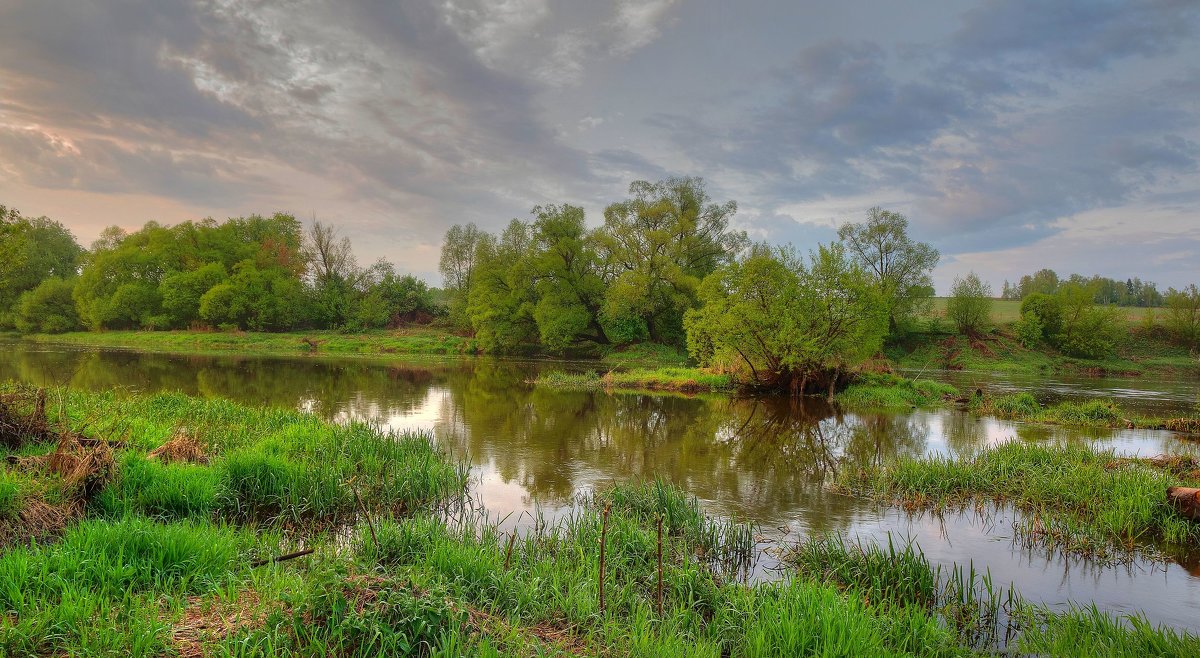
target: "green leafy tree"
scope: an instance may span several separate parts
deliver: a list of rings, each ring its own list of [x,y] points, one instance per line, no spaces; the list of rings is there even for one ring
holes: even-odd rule
[[[596,234],[608,286],[602,311],[605,321],[617,328],[639,322],[653,342],[683,343],[682,320],[684,312],[696,304],[697,288],[703,278],[736,256],[746,245],[746,233],[729,229],[729,222],[737,207],[734,201],[712,203],[700,178],[670,178],[659,182],[635,181],[629,186],[630,199],[607,206],[603,228]]]
[[[447,232],[444,238],[439,263],[439,269],[444,279],[444,290],[448,299],[448,312],[450,321],[454,326],[463,327],[472,326],[467,311],[475,270],[481,259],[481,248],[495,245],[484,245],[491,239],[486,232],[481,232],[474,223],[463,225],[454,225]]]
[[[223,264],[216,262],[204,265],[194,270],[170,274],[163,279],[159,286],[159,290],[162,302],[162,309],[171,327],[181,328],[200,320],[200,300],[205,293],[229,277]]]
[[[990,310],[991,306],[991,287],[981,281],[973,271],[964,277],[955,279],[951,289],[951,296],[947,303],[947,315],[959,332],[971,336],[977,336],[987,330],[991,324]]]
[[[869,275],[848,256],[842,245],[822,246],[811,255],[807,265],[789,249],[772,250],[764,245],[754,246],[746,257],[722,267],[704,279],[699,292],[701,307],[687,311],[685,322],[689,351],[700,363],[738,369],[746,380],[763,389],[787,390],[795,394],[816,391],[831,393],[848,370],[879,350],[887,328],[887,319],[878,292]]]
[[[1023,299],[1020,308],[1021,319],[1035,317],[1037,326],[1040,327],[1040,338],[1047,340],[1061,332],[1062,326],[1062,299],[1052,294],[1037,292],[1030,294]]]
[[[283,331],[293,328],[303,320],[304,290],[299,280],[278,268],[259,270],[252,261],[244,261],[235,266],[235,274],[225,282],[214,286],[201,297],[199,310],[201,318],[205,321],[221,327],[230,327],[256,331]]]
[[[1200,289],[1193,283],[1179,290],[1170,287],[1165,297],[1166,311],[1164,324],[1168,331],[1178,340],[1192,347],[1200,347]]]
[[[489,352],[512,352],[536,342],[539,334],[533,313],[535,306],[532,260],[533,246],[529,225],[514,218],[498,240],[487,234],[479,240],[466,309],[466,313],[481,348]]]
[[[19,331],[26,333],[59,333],[76,330],[81,327],[73,296],[73,282],[53,276],[42,281],[37,287],[22,294],[17,305],[16,326]]]
[[[1121,334],[1121,326],[1124,316],[1117,308],[1106,306],[1096,306],[1093,302],[1096,293],[1092,286],[1070,281],[1060,285],[1057,294],[1062,310],[1061,329],[1051,337],[1053,343],[1066,354],[1082,358],[1096,359],[1112,353]]]
[[[932,271],[940,260],[940,253],[929,244],[912,240],[908,233],[908,219],[900,213],[873,207],[868,212],[866,222],[845,224],[837,229],[840,240],[865,270],[872,274],[877,289],[886,309],[890,334],[895,335],[904,332],[915,318],[928,310],[933,296]]]
[[[365,293],[361,296],[356,309],[357,325],[367,328],[393,327],[425,317],[432,318],[437,312],[432,293],[425,282],[411,275],[398,275],[392,265],[384,260],[370,267],[365,277],[368,281]]]
[[[551,351],[562,352],[580,341],[604,345],[610,341],[600,321],[606,287],[595,240],[585,227],[583,208],[564,204],[541,206],[533,208],[531,268],[536,299],[533,314],[542,344]]]
[[[22,294],[35,288],[49,277],[72,278],[76,275],[83,251],[69,231],[59,223],[44,217],[32,218],[23,217],[17,210],[0,205],[0,327],[13,325],[15,305]]]
[[[1023,300],[1029,296],[1035,294],[1052,295],[1057,292],[1059,284],[1059,277],[1055,271],[1048,269],[1040,269],[1032,275],[1023,275],[1018,283],[1017,287],[1019,298]]]

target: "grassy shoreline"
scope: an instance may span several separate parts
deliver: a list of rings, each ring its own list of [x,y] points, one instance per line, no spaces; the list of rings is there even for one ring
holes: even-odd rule
[[[1120,458],[1112,452],[1077,446],[1038,446],[1010,440],[965,459],[942,458],[904,459],[892,465],[845,470],[837,475],[833,490],[911,509],[960,509],[984,505],[1011,506],[1024,516],[1016,528],[1018,534],[1037,543],[1068,553],[1108,561],[1139,552],[1153,557],[1200,541],[1200,526],[1177,515],[1164,495],[1169,485],[1197,486],[1200,482],[1200,469],[1177,467],[1192,460],[1143,460]]]
[[[957,597],[925,594],[948,586],[918,553],[857,567],[845,556],[873,554],[832,542],[806,547],[806,566],[780,581],[747,584],[734,576],[754,553],[754,528],[706,516],[696,500],[663,483],[620,483],[583,500],[569,518],[516,536],[503,534],[490,522],[463,509],[445,515],[440,505],[460,492],[463,472],[420,435],[395,435],[361,424],[338,426],[292,411],[264,410],[173,394],[144,396],[52,390],[45,403],[45,423],[24,423],[37,415],[37,397],[10,384],[2,388],[7,415],[38,431],[0,451],[18,459],[0,461],[0,517],[10,524],[35,503],[59,504],[73,486],[46,462],[27,461],[56,451],[51,435],[120,440],[91,450],[112,449],[112,473],[94,482],[77,516],[39,542],[20,542],[0,548],[0,653],[7,655],[171,655],[266,656],[415,654],[420,656],[595,655],[715,656],[834,655],[981,656],[979,629],[989,622],[987,605],[964,606],[956,601],[987,601],[973,572]],[[1027,622],[1014,645],[1026,653],[1056,653],[1054,642],[1172,655],[1195,655],[1200,638],[1142,622],[1078,610],[1054,612],[1022,603]],[[185,425],[202,450],[150,456]],[[814,567],[835,562],[871,571],[875,578],[852,582]],[[289,562],[270,560],[300,548],[314,552]]]

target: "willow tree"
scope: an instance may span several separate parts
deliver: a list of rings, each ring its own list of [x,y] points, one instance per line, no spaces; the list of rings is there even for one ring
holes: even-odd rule
[[[606,207],[604,225],[596,236],[611,281],[605,296],[604,313],[607,321],[614,324],[626,323],[631,319],[643,324],[648,337],[655,342],[682,342],[681,321],[685,312],[695,304],[697,290],[704,277],[726,263],[745,247],[745,232],[730,230],[728,223],[738,208],[733,200],[720,204],[712,202],[700,178],[669,178],[659,182],[635,181],[629,186],[630,199]]]
[[[755,245],[746,257],[722,267],[704,279],[699,289],[700,308],[688,311],[685,320],[689,353],[703,364],[736,368],[753,387],[771,390],[786,390],[794,394],[820,392],[832,395],[839,382],[844,382],[848,371],[878,351],[887,330],[887,316],[871,277],[848,254],[840,244],[819,247],[805,262],[789,248],[772,249],[764,245]]]

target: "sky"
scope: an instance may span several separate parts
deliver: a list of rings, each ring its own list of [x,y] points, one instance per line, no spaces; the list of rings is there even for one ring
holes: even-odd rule
[[[164,223],[282,211],[340,226],[364,265],[382,257],[435,283],[441,238],[449,225],[471,222],[492,231],[543,203],[581,204],[595,226],[607,204],[625,199],[630,181],[701,175],[714,199],[739,202],[733,224],[755,239],[807,248],[835,239],[838,224],[862,220],[875,204],[907,215],[912,234],[942,251],[934,282],[943,294],[954,278],[973,270],[995,287],[1039,268],[1156,281],[1164,288],[1200,281],[1200,1],[966,0],[798,2],[703,0],[340,0],[334,1],[0,0],[0,204],[59,220],[86,246],[109,224],[135,229],[150,219]]]

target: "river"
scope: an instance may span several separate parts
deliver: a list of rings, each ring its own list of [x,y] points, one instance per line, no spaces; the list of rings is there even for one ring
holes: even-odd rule
[[[827,491],[824,482],[833,469],[923,455],[962,456],[1011,439],[1042,443],[1088,443],[1132,455],[1200,452],[1200,443],[1163,431],[1066,429],[1006,422],[949,410],[858,414],[842,413],[819,400],[764,399],[565,391],[533,387],[528,382],[545,369],[584,369],[579,363],[499,359],[416,359],[380,361],[366,358],[190,356],[0,342],[0,379],[100,390],[116,387],[138,392],[178,391],[193,395],[303,409],[333,420],[369,419],[393,428],[422,430],[473,469],[472,495],[507,529],[568,513],[577,496],[616,480],[664,477],[700,499],[710,513],[758,524],[766,548],[792,542],[812,533],[835,532],[870,540],[913,538],[936,565],[971,564],[1002,586],[1011,585],[1026,598],[1053,606],[1095,603],[1101,610],[1144,614],[1150,621],[1200,633],[1200,556],[1182,556],[1166,564],[1139,560],[1117,566],[1103,566],[1023,546],[1013,538],[1012,519],[1003,512],[982,519],[973,514],[915,515]],[[1196,381],[1028,379],[978,373],[920,373],[957,384],[998,391],[1029,390],[1044,400],[1115,396],[1137,408],[1164,413],[1182,412],[1195,403]],[[768,578],[772,566],[767,549],[758,572]]]

